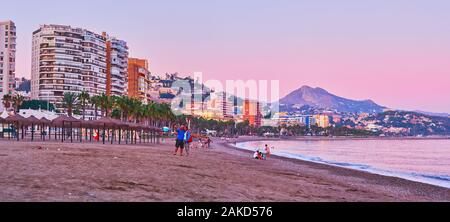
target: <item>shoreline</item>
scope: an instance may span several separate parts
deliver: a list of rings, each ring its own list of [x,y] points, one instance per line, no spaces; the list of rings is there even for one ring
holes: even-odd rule
[[[173,155],[173,141],[169,139],[165,144],[155,145],[103,145],[96,143],[83,143],[63,144],[56,142],[16,142],[0,140],[0,187],[0,201],[76,202],[122,202],[245,202],[374,202],[384,201],[388,202],[407,201],[450,201],[450,189],[348,169],[274,156],[267,161],[253,160],[249,152],[229,147],[230,145],[218,140],[214,141],[211,149],[191,148],[191,155],[182,157]]]
[[[320,161],[311,160],[306,158],[292,157],[280,155],[273,153],[272,156],[281,158],[297,160],[303,161],[335,167],[354,170],[367,173],[384,176],[397,178],[404,179],[409,181],[416,182],[439,187],[450,189],[450,185],[439,185],[443,182],[441,178],[440,180],[432,177],[440,177],[440,175],[425,174],[415,173],[394,172],[387,169],[380,169],[372,168],[371,170],[367,170],[359,169],[348,166],[342,166],[334,164],[329,163],[328,164],[326,160]],[[237,143],[243,143],[255,141],[261,142],[288,141],[330,141],[335,140],[334,137],[326,140],[316,139],[311,140],[307,139],[299,138],[288,140],[283,139],[279,140],[278,139],[274,140],[261,138],[247,139],[244,138],[238,141],[228,143],[229,148],[235,148],[239,149],[243,151],[249,151],[242,148],[237,147]],[[357,138],[342,138],[335,141],[352,140],[360,140]],[[346,162],[346,164],[353,165],[351,164],[361,165],[361,164]],[[427,177],[431,179],[430,183],[425,181]],[[316,158],[316,156],[312,156],[309,158]],[[405,139],[408,140],[415,140],[413,139]],[[375,140],[373,139],[366,139],[369,140]],[[317,158],[321,158],[318,155]],[[446,178],[444,181],[448,181]],[[431,140],[430,138],[426,140]],[[433,183],[433,179],[435,180]]]
[[[310,136],[305,136],[283,137],[272,137],[250,136],[241,136],[235,141],[240,142],[244,142],[264,140],[267,141],[319,141],[326,140],[324,141],[333,140],[450,140],[450,136],[422,137],[377,137],[373,136],[369,137],[364,137],[342,136],[332,137]]]
[[[299,161],[302,163],[307,163],[323,165],[323,166],[336,168],[345,170],[349,170],[354,171],[360,173],[368,174],[390,178],[398,179],[403,180],[414,183],[418,183],[423,185],[430,186],[447,189],[450,191],[450,188],[420,181],[404,178],[400,176],[392,175],[385,175],[381,173],[367,171],[356,169],[349,167],[340,166],[319,162],[312,161],[308,160],[277,155],[276,153],[271,156],[272,160],[274,158],[286,161],[292,161],[294,162]],[[251,151],[237,147],[237,143],[242,143],[255,141],[259,141],[263,142],[266,141],[270,142],[277,141],[321,141],[321,138],[316,138],[312,139],[307,137],[298,137],[290,139],[269,139],[262,137],[258,138],[256,137],[254,138],[242,138],[234,142],[230,142],[225,144],[226,147],[230,149],[236,149],[246,153],[253,154],[253,151]],[[338,138],[340,139],[333,138],[324,139],[328,141],[331,140],[362,140],[360,139],[367,140],[375,140],[378,138],[359,138],[351,137],[349,138]],[[414,138],[408,138],[404,140],[417,140]],[[433,138],[421,139],[424,140],[432,139]],[[440,139],[450,139],[448,138],[437,138]],[[395,139],[394,137],[389,139]]]
[[[357,176],[362,178],[372,180],[370,181],[382,184],[388,184],[396,186],[406,186],[405,188],[413,190],[418,188],[421,189],[414,192],[415,193],[422,193],[422,189],[427,190],[433,190],[437,192],[441,192],[447,197],[450,193],[450,188],[446,187],[415,180],[408,179],[393,175],[385,175],[373,172],[366,171],[323,163],[317,162],[294,158],[286,157],[273,154],[269,159],[277,159],[283,161],[292,162],[297,164],[308,165],[318,168],[336,172],[338,174]],[[240,148],[235,146],[236,143],[242,143],[254,141],[282,141],[277,139],[275,140],[268,140],[263,138],[257,139],[256,138],[252,140],[244,139],[235,142],[229,143],[225,143],[222,145],[228,149],[235,150],[239,152],[247,153],[249,156],[253,154],[253,151],[248,150]],[[373,180],[381,180],[378,182]],[[445,200],[450,202],[450,199]],[[300,140],[297,138],[293,140]],[[356,138],[350,138],[353,139],[358,139]]]

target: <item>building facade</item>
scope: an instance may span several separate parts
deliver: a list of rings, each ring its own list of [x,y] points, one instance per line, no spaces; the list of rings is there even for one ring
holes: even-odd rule
[[[77,28],[61,25],[41,25],[41,27],[33,33],[32,48],[31,93],[32,99],[44,100],[53,103],[58,110],[63,111],[62,102],[63,95],[67,92],[78,93],[84,91],[88,92],[90,96],[102,95],[108,92],[112,95],[121,95],[125,93],[126,77],[126,59],[128,55],[128,49],[125,42],[114,38],[110,38],[104,34],[100,35],[85,29]],[[86,116],[94,116],[94,110],[88,107],[86,111]],[[107,43],[111,47],[107,51]]]
[[[146,59],[130,58],[128,60],[128,96],[132,98],[136,98],[140,100],[145,104],[149,103],[151,100],[150,89],[149,89],[151,82],[151,74],[148,67],[148,62]]]
[[[242,119],[245,121],[249,121],[250,126],[259,127],[262,125],[262,118],[261,107],[260,102],[256,101],[252,101],[248,99],[245,99],[243,103],[243,109],[242,107],[243,114]]]
[[[0,100],[6,94],[11,94],[14,92],[15,84],[15,65],[16,43],[16,27],[13,21],[0,21]],[[3,105],[4,104],[0,103],[0,111],[4,110],[3,109]]]
[[[326,128],[331,126],[330,123],[330,117],[328,115],[318,114],[313,116],[315,117],[314,118],[316,122],[317,126],[321,127],[322,128]]]
[[[106,95],[111,96],[120,96],[127,95],[128,89],[128,47],[126,42],[113,37],[108,36],[104,31],[102,35],[106,38],[106,46],[107,54],[106,52],[107,62],[107,68]]]

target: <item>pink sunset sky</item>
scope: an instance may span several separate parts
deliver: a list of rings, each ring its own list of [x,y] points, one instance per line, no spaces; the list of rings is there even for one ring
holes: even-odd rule
[[[120,1],[80,0],[73,4],[50,0],[34,1],[0,1],[1,7],[12,10],[2,10],[0,20],[10,19],[16,23],[18,36],[17,57],[17,75],[30,78],[31,42],[32,32],[42,24],[61,24],[85,28],[99,33],[105,31],[128,42],[131,56],[149,59],[152,73],[159,74],[178,72],[184,75],[191,75],[195,72],[203,72],[206,79],[230,80],[239,79],[246,80],[251,79],[280,80],[281,97],[304,85],[323,88],[337,95],[352,99],[371,99],[381,105],[401,109],[450,113],[450,1],[442,0],[419,1],[415,0],[400,0],[360,1],[355,0],[329,1],[320,0],[316,1],[173,1]]]

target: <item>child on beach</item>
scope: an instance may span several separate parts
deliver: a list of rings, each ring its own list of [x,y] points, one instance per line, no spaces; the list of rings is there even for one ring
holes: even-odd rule
[[[271,151],[268,145],[266,144],[263,151],[260,151],[260,149],[257,149],[255,152],[253,156],[255,159],[266,160],[267,160],[268,157],[270,157]]]
[[[259,149],[257,149],[254,154],[253,157],[255,159],[262,160],[263,156],[262,158],[262,154]]]
[[[94,136],[93,136],[95,141],[99,141],[99,133],[96,131],[94,131]]]
[[[258,158],[259,154],[258,150],[256,151],[255,152],[253,156],[254,159],[260,159]]]
[[[200,137],[199,140],[200,149],[201,148],[205,148],[205,141],[204,137]]]

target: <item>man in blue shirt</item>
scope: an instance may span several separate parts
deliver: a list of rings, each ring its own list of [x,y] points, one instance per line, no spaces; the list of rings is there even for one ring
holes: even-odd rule
[[[177,136],[175,147],[176,147],[174,155],[177,155],[178,150],[180,150],[180,155],[183,156],[184,142],[185,135],[186,131],[186,127],[183,125],[182,125],[176,130]]]

